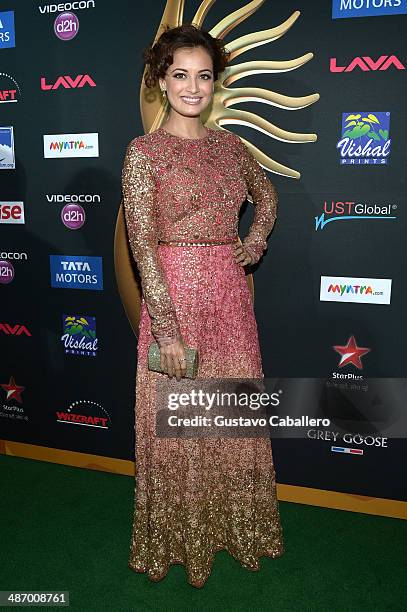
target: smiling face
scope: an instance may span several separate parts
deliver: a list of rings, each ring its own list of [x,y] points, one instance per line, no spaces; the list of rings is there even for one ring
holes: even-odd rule
[[[213,94],[214,82],[212,59],[205,49],[201,47],[196,47],[192,48],[181,48],[176,50],[173,55],[173,64],[167,68],[165,79],[159,79],[160,87],[166,89],[168,100],[172,110],[184,116],[192,117],[199,116],[210,102]]]

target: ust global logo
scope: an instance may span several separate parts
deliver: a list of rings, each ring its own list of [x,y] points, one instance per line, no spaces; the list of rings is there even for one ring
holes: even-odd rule
[[[7,127],[0,127],[0,170],[15,169],[14,135],[12,125]]]
[[[8,11],[4,12],[0,12],[0,49],[9,48],[15,47],[15,38],[14,15],[14,11]]]
[[[57,255],[50,255],[51,287],[58,288],[72,288],[94,290],[103,290],[102,258],[89,256]]]
[[[348,302],[370,304],[390,304],[392,279],[346,277],[336,276],[321,276],[320,293],[320,301]]]
[[[334,73],[351,72],[355,70],[364,72],[375,71],[385,71],[391,68],[399,70],[404,70],[406,69],[403,63],[394,55],[382,55],[376,60],[374,60],[368,56],[357,57],[351,60],[349,63],[345,62],[341,62],[336,58],[330,58],[330,72]]]
[[[406,0],[333,0],[332,7],[332,19],[341,18],[361,17],[370,16],[394,15],[407,13],[407,5]]]
[[[63,331],[61,339],[64,345],[65,350],[65,354],[76,355],[90,357],[96,357],[98,349],[98,339],[96,333],[96,318],[91,316],[75,315],[68,315],[64,314],[62,319]]]
[[[47,82],[45,77],[41,77],[40,82],[41,90],[46,91],[62,89],[80,89],[84,87],[96,87],[96,84],[92,78],[87,74],[80,74],[75,77],[72,77],[68,75],[63,76],[59,76],[52,82]]]
[[[10,75],[4,72],[0,72],[0,104],[5,103],[12,103],[16,102],[20,99],[21,95],[20,87],[15,79]]]
[[[372,165],[387,164],[390,153],[391,139],[389,138],[390,122],[390,112],[358,112],[354,113],[342,113],[341,137],[336,146],[340,153],[340,163],[343,165]]]
[[[78,157],[99,157],[99,152],[98,133],[77,133],[75,134],[65,134],[43,135],[43,144],[44,158],[52,158],[56,159]]]
[[[383,203],[370,203],[347,200],[337,200],[332,199],[324,201],[322,214],[314,217],[315,221],[315,231],[324,229],[327,224],[336,221],[365,220],[396,220],[397,217],[395,213],[398,208],[398,204]]]

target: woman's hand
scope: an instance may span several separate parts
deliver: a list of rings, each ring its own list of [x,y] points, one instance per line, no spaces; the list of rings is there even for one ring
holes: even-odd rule
[[[160,352],[160,365],[164,373],[167,373],[171,378],[175,375],[178,382],[186,373],[186,361],[183,340],[177,339],[170,343],[159,344]]]
[[[246,251],[242,244],[238,241],[234,244],[234,255],[236,259],[236,262],[241,266],[243,266],[248,265],[252,263],[252,258],[250,254]]]

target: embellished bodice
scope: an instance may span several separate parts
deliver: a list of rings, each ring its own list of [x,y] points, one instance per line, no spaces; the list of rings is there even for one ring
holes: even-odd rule
[[[207,134],[204,138],[188,139],[171,134],[161,127],[156,131],[134,138],[127,147],[122,171],[123,203],[130,245],[140,272],[143,293],[152,321],[152,331],[156,339],[176,337],[179,333],[176,317],[157,254],[158,240],[207,240],[231,238],[238,235],[239,211],[247,195],[251,194],[255,208],[254,218],[248,234],[243,240],[243,244],[254,262],[258,261],[267,245],[267,238],[276,220],[277,194],[274,186],[246,146],[235,133],[207,128]]]

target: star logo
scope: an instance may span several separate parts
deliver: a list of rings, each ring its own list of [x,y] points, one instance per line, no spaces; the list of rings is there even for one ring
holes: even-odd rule
[[[20,386],[15,383],[15,379],[11,376],[8,384],[1,384],[0,386],[6,391],[7,395],[6,400],[15,400],[22,403],[21,394],[25,389],[25,386]]]
[[[341,355],[341,358],[338,367],[343,367],[349,364],[352,364],[359,369],[364,369],[360,358],[371,350],[370,348],[362,347],[358,347],[356,343],[355,337],[353,335],[347,340],[347,345],[343,346],[336,345],[332,347],[335,351]]]

